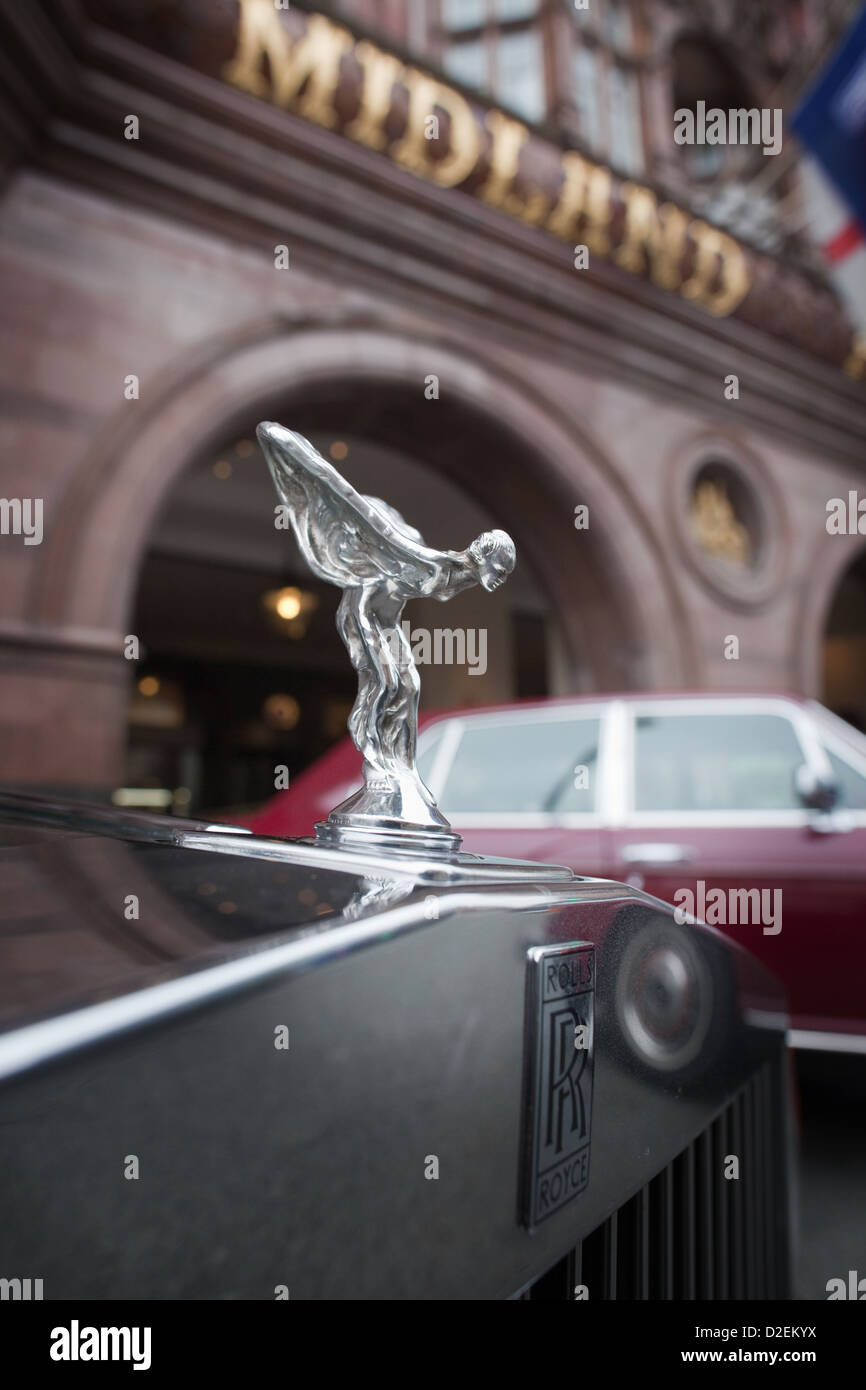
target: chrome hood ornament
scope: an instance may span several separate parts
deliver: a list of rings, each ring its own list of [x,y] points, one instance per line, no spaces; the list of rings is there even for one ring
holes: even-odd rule
[[[315,826],[318,840],[358,846],[453,853],[462,841],[439,811],[415,767],[420,680],[412,652],[400,623],[406,601],[416,598],[447,599],[477,583],[492,592],[514,568],[516,556],[513,540],[502,530],[484,532],[463,551],[443,551],[427,548],[422,537],[395,509],[379,499],[360,495],[305,438],[273,422],[260,423],[256,433],[302,554],[315,575],[343,589],[336,624],[359,680],[358,694],[348,722],[349,733],[363,758],[364,785]]]

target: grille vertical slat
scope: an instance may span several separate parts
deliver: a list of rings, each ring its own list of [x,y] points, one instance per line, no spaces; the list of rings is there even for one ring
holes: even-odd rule
[[[764,1216],[766,1195],[764,1188],[764,1136],[760,1100],[760,1074],[756,1074],[749,1088],[749,1095],[752,1117],[754,1147],[751,1162],[754,1182],[755,1202],[755,1240],[757,1255],[758,1298],[765,1298],[767,1286],[766,1271],[766,1246]]]
[[[731,1215],[729,1232],[730,1244],[730,1261],[732,1269],[732,1298],[739,1301],[745,1297],[745,1217],[742,1172],[730,1183]],[[729,1111],[730,1135],[728,1152],[742,1165],[743,1145],[743,1130],[742,1097],[738,1096]]]
[[[650,1296],[650,1235],[651,1187],[644,1187],[636,1198],[637,1206],[638,1246],[636,1259],[637,1273],[637,1284],[636,1297],[641,1300],[647,1300]]]
[[[730,1151],[731,1109],[720,1116],[713,1127],[713,1152],[712,1157],[714,1176],[718,1198],[717,1209],[717,1222],[715,1236],[715,1280],[718,1298],[724,1300],[732,1298],[731,1222],[733,1195],[732,1188],[736,1186],[736,1181],[726,1176],[726,1161]]]
[[[669,1165],[661,1176],[661,1192],[663,1207],[662,1229],[663,1233],[662,1274],[662,1297],[667,1300],[674,1299],[674,1214],[675,1206],[673,1165]]]
[[[715,1297],[714,1262],[714,1232],[716,1219],[715,1182],[713,1163],[712,1129],[699,1136],[695,1148],[697,1222],[696,1226],[698,1257],[698,1298],[711,1299]]]
[[[746,1088],[741,1097],[743,1140],[740,1168],[743,1191],[744,1219],[744,1270],[745,1298],[754,1299],[760,1296],[758,1280],[758,1251],[756,1237],[758,1217],[754,1171],[755,1145],[751,1088]]]
[[[579,1261],[580,1245],[576,1250],[571,1252],[554,1266],[522,1294],[523,1301],[569,1301],[573,1299],[575,1284],[580,1281],[575,1275],[575,1268]]]
[[[749,1086],[749,1099],[752,1116],[753,1147],[750,1165],[752,1172],[755,1199],[754,1222],[756,1253],[757,1297],[763,1299],[767,1297],[767,1259],[765,1213],[767,1195],[765,1189],[764,1129],[761,1110],[760,1073],[758,1073]]]
[[[679,1259],[681,1283],[679,1295],[684,1300],[696,1299],[697,1287],[696,1275],[695,1226],[695,1159],[694,1146],[690,1145],[679,1161],[681,1167],[679,1189],[680,1244]]]
[[[706,1130],[665,1168],[523,1294],[522,1298],[573,1299],[575,1284],[586,1285],[590,1300],[639,1299],[738,1299],[783,1298],[788,1296],[786,1217],[787,1183],[783,1058],[759,1071]],[[739,1176],[724,1177],[727,1157],[739,1159]]]
[[[775,1209],[776,1257],[776,1272],[777,1282],[780,1287],[786,1287],[791,1277],[790,1259],[791,1255],[790,1239],[792,1218],[791,1195],[786,1177],[783,1151],[781,1164],[777,1160],[778,1176],[777,1184],[778,1192]],[[789,1053],[788,1064],[785,1069],[777,1068],[772,1071],[773,1104],[776,1132],[784,1134],[786,1143],[790,1141],[792,1117],[789,1101],[789,1089],[792,1079]]]
[[[604,1232],[604,1298],[609,1301],[617,1300],[618,1248],[618,1213],[614,1213],[605,1225]]]
[[[760,1079],[760,1104],[763,1132],[764,1180],[764,1202],[763,1209],[765,1232],[767,1296],[769,1297],[778,1280],[777,1258],[776,1219],[778,1204],[775,1190],[779,1181],[779,1174],[774,1171],[774,1155],[772,1135],[777,1122],[775,1114],[773,1076],[770,1068],[765,1066]]]

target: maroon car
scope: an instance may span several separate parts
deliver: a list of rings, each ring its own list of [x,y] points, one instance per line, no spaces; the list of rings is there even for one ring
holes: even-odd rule
[[[565,864],[582,874],[626,881],[678,906],[682,920],[701,919],[734,938],[767,964],[788,985],[794,1046],[866,1052],[866,737],[816,703],[780,694],[655,694],[582,697],[451,712],[422,721],[418,769],[469,851]],[[259,835],[303,836],[360,782],[360,758],[347,738],[248,822]]]

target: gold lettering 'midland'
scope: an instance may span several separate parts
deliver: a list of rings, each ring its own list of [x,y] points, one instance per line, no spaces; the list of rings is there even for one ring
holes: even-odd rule
[[[318,15],[309,15],[304,36],[293,43],[271,0],[240,0],[240,24],[237,53],[222,73],[234,85],[257,96],[268,98],[277,106],[289,107],[306,82],[303,95],[294,108],[306,119],[330,129],[336,124],[334,98],[339,81],[341,60],[353,47],[352,35]],[[262,60],[267,55],[271,76],[270,90],[262,69]]]
[[[520,154],[529,137],[528,129],[519,122],[508,118],[498,111],[489,111],[485,123],[492,137],[489,175],[478,191],[478,195],[486,201],[531,224],[542,221],[549,208],[550,200],[541,190],[535,190],[525,201],[512,192],[519,168]]]
[[[568,239],[576,235],[581,218],[585,218],[586,226],[582,233],[588,249],[602,256],[610,255],[610,240],[608,230],[611,213],[611,192],[612,184],[610,170],[590,163],[575,153],[569,152],[563,156],[562,163],[564,178],[558,201],[546,224],[547,228],[556,235]]]
[[[335,103],[343,60],[352,50],[362,72],[360,107],[344,133],[375,151],[388,145],[387,122],[396,85],[405,87],[409,96],[406,129],[391,149],[391,157],[402,166],[447,188],[461,184],[475,169],[482,150],[482,130],[469,102],[458,92],[363,40],[356,45],[351,33],[318,14],[308,14],[304,34],[293,40],[272,0],[241,0],[237,51],[222,73],[235,86],[331,130],[339,123]],[[628,182],[621,188],[626,210],[624,232],[612,258],[632,274],[647,271],[655,284],[680,293],[718,317],[733,313],[750,289],[749,262],[735,238],[667,203],[660,206],[651,190]],[[491,141],[488,175],[478,194],[489,204],[567,240],[580,236],[592,253],[611,256],[612,178],[610,171],[569,150],[562,158],[563,181],[552,211],[548,194],[536,187],[524,195],[516,192],[521,154],[530,136],[526,126],[493,109],[485,118]],[[438,109],[448,113],[450,128],[448,153],[436,159],[437,142],[430,138],[430,119]],[[845,370],[854,377],[864,376],[863,340],[853,345]],[[695,245],[695,265],[685,284],[680,282],[688,239]]]
[[[223,77],[234,85],[256,96],[268,98],[271,94],[261,66],[261,59],[267,55],[272,73],[277,72],[287,61],[291,46],[289,38],[270,0],[240,0],[238,47],[233,59],[223,67]]]
[[[362,72],[361,104],[357,116],[346,127],[344,133],[354,140],[376,150],[382,150],[389,141],[385,127],[392,102],[394,85],[402,79],[403,65],[395,56],[383,52],[367,41],[361,41],[356,45],[353,56],[361,66]]]
[[[743,301],[750,287],[750,278],[744,252],[735,239],[700,220],[689,223],[689,233],[696,246],[696,259],[693,275],[681,286],[681,293],[717,316],[727,316]],[[719,273],[719,287],[713,292],[711,286]]]
[[[621,189],[626,208],[625,225],[623,238],[614,255],[616,263],[627,270],[640,275],[648,266],[651,279],[662,288],[673,290],[680,286],[686,242],[687,213],[667,202],[660,207],[650,189],[626,182]]]
[[[410,94],[406,130],[400,141],[391,150],[392,158],[414,173],[430,178],[441,186],[452,187],[462,182],[474,168],[480,153],[480,129],[471,108],[466,100],[456,91],[439,83],[413,68],[407,68],[401,79]],[[432,158],[433,142],[427,138],[426,125],[437,107],[447,112],[450,119],[449,151],[443,159]]]

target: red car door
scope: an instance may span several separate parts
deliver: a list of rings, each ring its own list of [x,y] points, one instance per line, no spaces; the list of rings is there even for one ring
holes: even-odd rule
[[[845,815],[820,818],[803,806],[794,787],[796,768],[814,756],[816,736],[811,714],[796,702],[773,698],[733,698],[629,701],[628,746],[632,770],[622,822],[614,831],[616,874],[723,931],[763,961],[786,984],[794,1029],[866,1035],[866,972],[857,964],[864,959],[863,919],[866,906],[866,826]]]

